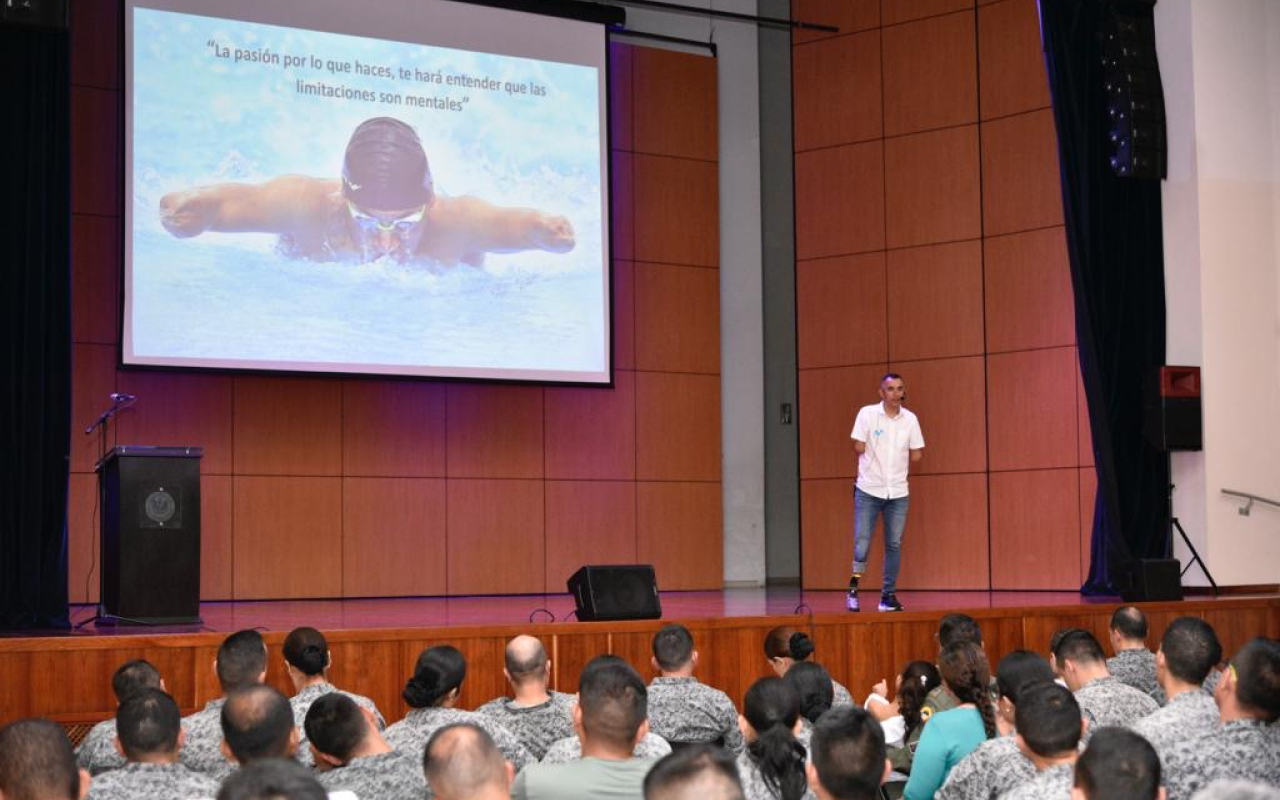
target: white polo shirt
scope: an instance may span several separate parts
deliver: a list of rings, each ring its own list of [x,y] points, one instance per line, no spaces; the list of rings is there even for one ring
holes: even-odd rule
[[[853,440],[866,443],[866,448],[859,458],[856,487],[864,492],[882,499],[892,499],[908,495],[909,450],[922,449],[925,445],[916,414],[902,407],[896,417],[888,417],[882,402],[862,407],[858,412],[851,434]]]

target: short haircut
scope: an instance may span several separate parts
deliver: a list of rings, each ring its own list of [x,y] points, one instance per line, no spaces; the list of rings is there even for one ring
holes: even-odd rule
[[[235,691],[229,695],[221,711],[221,727],[228,746],[239,763],[244,764],[267,758],[286,758],[292,755],[289,751],[290,739],[295,727],[294,717],[288,700],[275,688],[262,684],[257,684]]]
[[[1139,609],[1133,606],[1122,606],[1115,611],[1111,617],[1110,624],[1110,629],[1119,633],[1126,639],[1139,640],[1145,640],[1148,632],[1148,625],[1144,613]]]
[[[1232,660],[1236,676],[1236,697],[1242,705],[1259,713],[1269,722],[1275,721],[1280,715],[1280,641],[1259,636],[1247,643]]]
[[[820,783],[827,792],[840,800],[875,800],[885,771],[886,755],[885,739],[880,723],[861,707],[841,707],[832,710],[822,717],[813,729],[811,744],[811,757]]]
[[[262,636],[256,630],[241,630],[227,637],[220,646],[217,655],[217,676],[224,694],[257,683],[259,676],[266,670],[267,664],[266,646]]]
[[[694,652],[694,641],[692,635],[685,626],[678,624],[668,624],[659,630],[654,636],[652,643],[653,656],[662,670],[673,670],[681,668],[691,660]]]
[[[1056,653],[1059,645],[1066,636],[1076,632],[1085,632],[1084,629],[1076,627],[1071,627],[1059,629],[1053,633],[1049,641],[1048,650],[1056,658]]]
[[[1074,785],[1083,791],[1088,800],[1155,800],[1161,784],[1161,763],[1152,745],[1142,736],[1127,729],[1116,727],[1104,727],[1094,733],[1087,748],[1076,763]]]
[[[177,752],[181,723],[181,716],[177,704],[170,695],[158,689],[144,689],[129,696],[119,707],[116,714],[117,732],[123,752],[127,759],[135,761],[146,755]]]
[[[465,658],[459,650],[449,645],[438,645],[426,649],[418,657],[413,675],[406,684],[401,696],[409,706],[415,708],[433,707],[455,689],[460,687],[465,678],[467,666]]]
[[[647,718],[647,690],[642,680],[632,667],[616,656],[606,655],[593,658],[582,670],[579,686],[579,701],[583,728],[590,737],[597,738],[616,747],[631,747],[641,726]]]
[[[121,665],[115,672],[112,679],[112,688],[118,703],[122,703],[132,694],[143,689],[161,689],[161,675],[154,665],[143,659],[129,661]]]
[[[1172,621],[1164,633],[1160,645],[1167,671],[1178,680],[1195,685],[1202,684],[1213,667],[1222,660],[1223,650],[1215,631],[1208,623],[1198,617],[1180,617]]]
[[[783,677],[784,681],[795,689],[800,702],[800,714],[810,722],[814,722],[833,706],[834,698],[834,684],[828,672],[821,665],[811,662],[801,662],[791,666]]]
[[[643,783],[644,800],[744,800],[744,794],[734,757],[723,748],[707,744],[696,744],[674,751],[660,759],[648,772]]]
[[[241,767],[224,780],[217,795],[217,800],[328,800],[328,794],[309,769],[292,759],[271,758],[257,761]]]
[[[1023,693],[1017,706],[1016,732],[1033,752],[1043,757],[1052,757],[1077,748],[1082,734],[1082,717],[1080,708],[1073,692],[1055,683],[1033,685]]]
[[[436,796],[447,798],[464,798],[472,796],[485,786],[506,786],[507,776],[505,758],[488,733],[476,725],[469,723],[454,723],[438,729],[427,742],[423,756],[423,767],[427,782]]]
[[[321,675],[329,664],[329,651],[326,638],[318,629],[308,627],[299,627],[290,632],[283,644],[283,655],[287,662],[296,669],[307,675]]]
[[[1002,658],[998,665],[996,677],[999,694],[1016,705],[1020,694],[1030,686],[1040,683],[1050,683],[1054,681],[1053,671],[1046,659],[1039,654],[1026,650],[1014,650]]]
[[[949,645],[958,642],[969,642],[982,647],[983,642],[982,633],[979,623],[969,615],[961,613],[952,613],[944,616],[939,623],[938,641],[941,648],[945,648]]]
[[[883,375],[880,381],[882,385],[885,381],[892,380],[902,380],[902,376],[900,374],[893,372],[888,372]]]
[[[548,658],[545,648],[540,641],[532,637],[520,637],[532,641],[532,646],[522,647],[518,639],[514,639],[506,646],[504,654],[505,669],[513,681],[519,683],[526,679],[533,678],[541,679],[546,677],[546,669]]]
[[[1079,664],[1088,664],[1101,662],[1105,663],[1105,654],[1098,640],[1091,632],[1081,629],[1076,629],[1065,634],[1054,649],[1054,655],[1060,668],[1065,661],[1069,660]]]
[[[363,712],[351,698],[339,692],[331,692],[316,699],[311,705],[305,717],[304,728],[308,741],[319,752],[345,762],[349,761],[353,753],[362,743],[368,735],[368,724]]]
[[[42,719],[23,719],[0,728],[0,790],[7,800],[77,800],[80,790],[80,774],[71,744],[63,728],[55,723]]]

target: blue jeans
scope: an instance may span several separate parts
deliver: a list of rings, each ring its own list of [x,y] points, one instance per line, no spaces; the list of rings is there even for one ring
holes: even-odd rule
[[[887,499],[879,498],[854,487],[854,548],[853,571],[857,575],[866,571],[872,536],[878,515],[883,515],[885,534],[885,555],[882,594],[895,592],[900,563],[900,552],[909,506],[909,496]]]

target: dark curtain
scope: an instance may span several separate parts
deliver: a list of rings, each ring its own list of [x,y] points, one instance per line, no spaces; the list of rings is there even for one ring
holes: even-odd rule
[[[67,628],[68,622],[66,514],[69,464],[71,332],[70,328],[69,45],[67,32],[0,25],[0,108],[5,116],[0,135],[0,168],[4,191],[0,193],[0,314],[6,391],[0,399],[0,598],[0,629]]]
[[[1040,0],[1041,25],[1058,140],[1066,232],[1075,298],[1077,340],[1093,438],[1098,487],[1093,523],[1091,571],[1082,592],[1108,595],[1123,587],[1122,566],[1133,559],[1167,557],[1169,550],[1168,496],[1170,475],[1168,457],[1143,439],[1143,383],[1164,363],[1166,335],[1160,181],[1116,177],[1109,166],[1099,28],[1109,3],[1092,0]]]

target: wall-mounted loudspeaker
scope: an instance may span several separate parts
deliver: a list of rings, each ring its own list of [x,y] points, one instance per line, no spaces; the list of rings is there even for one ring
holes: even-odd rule
[[[588,565],[581,568],[568,579],[568,590],[574,596],[578,619],[584,621],[644,619],[656,619],[661,617],[661,609],[654,568],[650,565]]]
[[[1196,367],[1178,366],[1162,366],[1145,381],[1144,402],[1144,434],[1150,443],[1162,451],[1197,451],[1202,449],[1202,414],[1200,369]]]
[[[1106,120],[1110,166],[1117,176],[1154,179],[1164,179],[1167,173],[1166,119],[1162,85],[1156,53],[1153,11],[1154,0],[1109,0],[1101,29],[1102,73],[1106,98]]]

